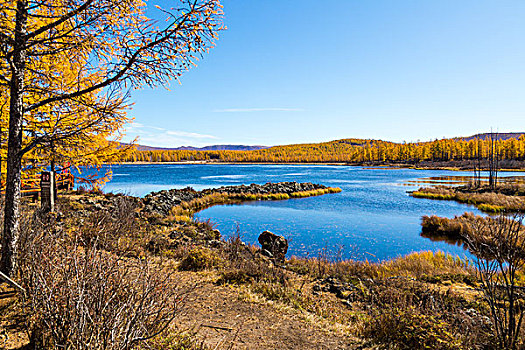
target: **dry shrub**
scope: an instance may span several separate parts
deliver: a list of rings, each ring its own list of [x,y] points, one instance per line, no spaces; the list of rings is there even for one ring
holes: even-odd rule
[[[95,240],[91,246],[58,231],[54,232],[46,227],[45,222],[36,217],[31,226],[27,227],[25,243],[20,266],[23,286],[27,289],[26,301],[31,313],[28,323],[33,347],[40,349],[132,349],[150,340],[165,330],[176,315],[184,293],[176,289],[172,277],[157,265],[148,261],[130,258],[124,259],[101,249]]]
[[[196,247],[191,249],[187,254],[182,260],[179,266],[179,269],[185,271],[198,271],[208,269],[214,267],[218,267],[223,265],[222,259],[213,251],[207,248],[203,247]]]
[[[473,230],[473,226],[488,219],[484,217],[475,215],[472,213],[465,213],[460,216],[456,216],[452,219],[435,216],[435,215],[422,217],[422,236],[429,238],[434,238],[438,239],[441,238],[445,239],[445,238],[449,239],[452,243],[456,241],[460,241],[464,235]]]
[[[82,241],[84,245],[90,246],[96,243],[102,249],[114,252],[121,255],[136,256],[142,256],[145,243],[143,228],[140,223],[137,212],[138,208],[137,202],[131,198],[126,196],[117,196],[111,201],[112,207],[102,210],[97,210],[91,213],[82,224],[82,229],[77,232],[78,239]]]
[[[369,290],[364,296],[366,303],[370,305],[368,311],[369,319],[364,328],[362,335],[379,343],[393,345],[398,349],[470,349],[479,346],[483,348],[490,348],[490,338],[491,328],[485,317],[478,311],[472,308],[460,297],[449,292],[445,293],[428,288],[424,284],[400,278],[382,280],[368,286]]]
[[[525,299],[523,283],[519,282],[525,268],[525,228],[523,224],[523,215],[510,217],[501,216],[480,222],[470,231],[466,233],[463,237],[469,250],[476,256],[476,262],[481,288],[490,310],[494,329],[498,344],[501,348],[510,349],[524,349],[525,341],[523,321],[525,314],[524,303]]]
[[[287,273],[281,268],[276,266],[267,258],[255,253],[259,250],[254,246],[246,245],[242,240],[238,227],[237,232],[228,238],[223,250],[225,260],[228,262],[228,266],[222,272],[218,283],[221,284],[227,283],[242,284],[246,283],[275,282],[285,285],[287,284]]]

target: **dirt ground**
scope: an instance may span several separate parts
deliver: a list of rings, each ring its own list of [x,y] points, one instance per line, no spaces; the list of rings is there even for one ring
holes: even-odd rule
[[[198,274],[184,276],[188,280],[192,279],[198,286],[185,301],[183,314],[177,319],[179,326],[183,329],[193,329],[204,343],[214,349],[357,349],[361,348],[360,342],[346,332],[343,326],[336,324],[330,324],[325,320],[321,320],[304,311],[292,309],[281,304],[262,299],[243,288],[230,286],[218,286],[213,283],[213,278],[206,278]]]
[[[282,304],[266,300],[242,287],[232,286],[221,286],[214,283],[216,276],[211,272],[194,273],[190,272],[177,272],[180,288],[190,290],[184,299],[180,314],[175,321],[175,327],[179,330],[187,330],[195,333],[196,338],[212,349],[362,349],[359,340],[349,335],[347,330],[341,325],[323,320],[305,311],[293,309]],[[24,349],[28,342],[28,337],[23,327],[13,317],[9,317],[0,324],[0,349]],[[8,306],[16,299],[3,285],[0,297],[0,312],[9,312]]]

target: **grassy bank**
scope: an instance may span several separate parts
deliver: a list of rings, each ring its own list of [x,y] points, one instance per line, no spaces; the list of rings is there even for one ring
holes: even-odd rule
[[[293,198],[303,198],[328,194],[339,193],[342,191],[340,188],[329,187],[311,190],[287,193],[254,194],[248,193],[231,193],[217,192],[186,202],[184,202],[177,206],[174,206],[171,210],[171,214],[181,219],[183,217],[189,218],[193,214],[198,211],[208,208],[215,205],[238,203],[249,201],[287,200]]]
[[[458,187],[437,186],[437,187],[422,188],[409,194],[416,198],[423,198],[437,200],[453,200],[462,203],[473,205],[483,212],[496,214],[501,213],[523,212],[525,209],[525,198],[522,187],[512,186],[504,186],[495,190],[491,190],[487,188],[474,188],[466,186]]]
[[[422,228],[422,236],[436,240],[443,240],[449,242],[449,243],[462,244],[463,237],[469,232],[472,232],[477,226],[484,225],[487,219],[481,216],[478,216],[471,213],[466,213],[460,216],[456,216],[451,219],[433,215],[431,216],[423,216],[421,224]]]

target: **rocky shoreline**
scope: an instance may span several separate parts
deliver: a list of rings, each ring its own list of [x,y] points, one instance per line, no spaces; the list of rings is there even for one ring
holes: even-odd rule
[[[307,193],[314,194],[315,191],[320,191],[319,194],[340,192],[340,189],[331,188],[320,184],[291,182],[280,182],[278,183],[267,183],[263,185],[252,184],[248,185],[227,186],[211,189],[205,189],[201,191],[197,191],[190,187],[182,189],[163,190],[146,195],[143,200],[144,206],[144,210],[149,213],[155,213],[164,216],[169,215],[172,208],[180,206],[184,203],[190,203],[196,200],[201,199],[215,195],[224,195],[229,198],[243,200],[256,200],[287,199],[294,196],[294,194]],[[281,198],[274,195],[288,195]]]

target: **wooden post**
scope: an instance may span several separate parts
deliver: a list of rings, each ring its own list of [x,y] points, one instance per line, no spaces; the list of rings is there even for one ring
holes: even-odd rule
[[[41,190],[41,205],[42,209],[46,212],[54,211],[55,207],[55,174],[53,171],[49,172],[45,171],[41,173],[41,184],[40,182]]]

